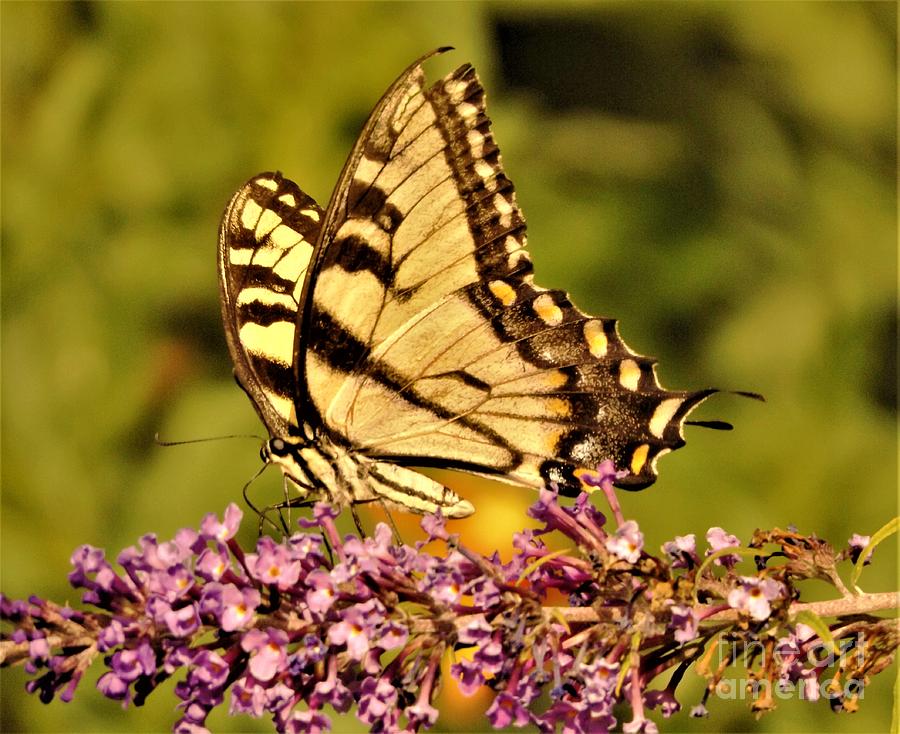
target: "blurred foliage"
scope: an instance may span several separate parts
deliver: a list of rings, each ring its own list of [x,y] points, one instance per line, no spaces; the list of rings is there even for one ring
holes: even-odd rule
[[[280,168],[324,204],[366,113],[407,63],[433,47],[453,43],[459,51],[428,63],[433,78],[468,60],[481,71],[506,166],[527,216],[539,283],[568,289],[587,311],[621,318],[623,335],[635,349],[659,357],[664,385],[757,390],[767,396],[766,406],[724,394],[703,408],[704,418],[726,418],[738,427],[732,435],[689,428],[689,447],[661,461],[662,479],[652,490],[622,498],[626,515],[638,519],[652,548],[673,536],[720,525],[746,539],[755,527],[793,524],[840,544],[853,532],[870,533],[896,513],[896,5],[892,3],[327,3],[20,3],[2,3],[2,462],[2,564],[4,593],[77,600],[65,583],[70,552],[85,541],[115,552],[148,531],[164,537],[239,498],[241,486],[259,466],[255,442],[241,439],[162,449],[152,438],[182,439],[262,431],[246,398],[234,385],[219,318],[214,252],[219,215],[233,190],[255,172]],[[85,686],[72,704],[45,706],[23,693],[21,670],[2,675],[2,731],[158,731],[170,727],[173,697],[155,694],[145,709],[124,713]],[[713,701],[709,720],[673,719],[667,728],[696,731],[884,731],[889,727],[891,683],[887,673],[868,690],[859,715],[834,717],[825,705],[790,701],[758,723],[741,703]],[[460,529],[473,546],[506,548],[532,496],[528,491],[438,473],[480,508]],[[441,731],[482,730],[476,712],[449,684],[443,692]],[[883,545],[861,582],[867,591],[889,590],[897,581],[895,537]],[[214,730],[246,730],[253,722],[222,717]],[[258,492],[280,492],[275,471],[260,480]],[[810,599],[830,593],[811,586]]]

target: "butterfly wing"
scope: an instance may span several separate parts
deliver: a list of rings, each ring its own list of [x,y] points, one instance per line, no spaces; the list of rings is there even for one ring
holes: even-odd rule
[[[218,264],[223,320],[237,380],[248,394],[271,435],[285,436],[296,431],[298,424],[295,402],[298,392],[293,364],[296,325],[303,284],[324,213],[315,201],[278,173],[264,173],[253,177],[234,195],[224,214],[219,235]]]
[[[689,411],[713,391],[673,392],[659,387],[653,360],[633,353],[618,336],[615,320],[590,317],[575,308],[565,293],[535,286],[525,243],[525,224],[485,114],[484,91],[471,65],[464,66],[427,88],[421,63],[415,63],[395,82],[374,110],[343,171],[325,217],[313,269],[305,287],[304,325],[298,336],[297,380],[333,438],[368,456],[404,464],[451,466],[532,486],[556,482],[563,492],[580,490],[579,473],[608,458],[631,473],[620,484],[636,490],[655,480],[657,457],[684,444],[682,424]]]

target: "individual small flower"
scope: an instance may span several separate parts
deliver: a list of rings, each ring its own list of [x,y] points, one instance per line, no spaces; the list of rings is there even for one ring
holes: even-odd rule
[[[429,541],[437,539],[447,541],[450,536],[446,529],[446,519],[439,508],[435,513],[423,516],[420,525],[424,531],[428,534]]]
[[[200,536],[205,539],[216,541],[223,543],[234,537],[240,524],[242,517],[242,512],[238,506],[234,503],[230,503],[227,507],[223,515],[223,520],[220,522],[215,514],[211,513],[205,516],[201,523],[200,530]]]
[[[439,711],[426,701],[420,701],[406,708],[405,712],[408,718],[410,727],[416,729],[420,726],[430,728],[438,721]]]
[[[263,715],[266,701],[265,689],[255,681],[244,677],[233,684],[231,690],[231,702],[228,710],[231,715],[242,713],[258,718]]]
[[[485,714],[495,729],[505,728],[509,726],[523,727],[531,721],[530,713],[519,698],[506,691],[501,691],[495,698]]]
[[[261,681],[269,681],[281,670],[285,667],[287,658],[286,647],[288,640],[287,634],[282,630],[275,628],[267,628],[266,630],[252,629],[245,633],[241,640],[241,648],[250,654],[249,667],[250,673],[257,679]]]
[[[111,671],[102,674],[96,685],[98,689],[105,696],[113,700],[127,700],[130,692],[129,683],[120,676]]]
[[[680,605],[673,605],[670,610],[671,616],[669,627],[674,630],[674,638],[677,642],[684,643],[689,642],[697,637],[698,631],[698,620],[691,607]]]
[[[98,636],[98,648],[102,653],[113,649],[125,643],[125,634],[123,624],[117,619],[112,619],[108,625],[102,629]]]
[[[200,621],[196,603],[190,603],[178,609],[171,609],[165,613],[164,618],[166,624],[170,632],[177,637],[187,637],[194,633],[200,626]]]
[[[619,558],[633,564],[639,560],[643,547],[643,535],[640,531],[637,523],[633,520],[628,520],[617,528],[615,534],[607,537],[605,545],[608,551]]]
[[[784,585],[773,579],[761,579],[754,577],[740,577],[740,586],[730,591],[727,600],[729,606],[738,611],[746,613],[752,618],[759,621],[767,619],[771,612],[770,602],[782,597],[785,592]]]
[[[726,548],[740,546],[740,540],[732,534],[728,533],[722,528],[717,526],[709,529],[706,535],[706,539],[710,547],[706,554],[707,556]],[[715,559],[714,563],[730,569],[740,560],[740,556],[733,554],[727,554]]]
[[[294,710],[291,714],[292,721],[285,729],[290,730],[292,734],[320,734],[331,731],[331,721],[327,715],[316,709],[309,709],[311,710],[301,711]]]
[[[584,684],[583,698],[596,711],[607,708],[611,711],[615,698],[614,692],[618,681],[620,666],[619,661],[610,661],[602,656],[598,656],[590,663],[582,665],[579,674]]]
[[[349,607],[342,611],[340,621],[330,627],[328,633],[328,641],[335,645],[346,645],[348,654],[355,660],[362,660],[370,649],[372,640],[377,634],[377,626],[382,622],[383,608],[379,610],[380,604],[376,604],[374,600]]]
[[[338,661],[337,656],[333,655],[327,659],[327,679],[317,682],[309,702],[310,706],[317,708],[326,703],[331,705],[336,711],[343,712],[348,710],[352,704],[353,698],[351,693],[338,676]]]
[[[268,536],[262,536],[257,543],[257,553],[249,553],[244,556],[247,568],[253,578],[266,585],[273,585],[283,591],[289,589],[297,583],[302,568],[299,559],[294,558],[290,550],[285,544],[277,543]]]
[[[398,697],[396,688],[386,677],[368,677],[363,682],[360,688],[360,695],[358,703],[357,715],[360,720],[368,724],[374,724],[379,721],[384,722],[389,711],[393,711],[396,706]]]
[[[195,572],[202,578],[208,581],[219,581],[227,570],[229,570],[229,558],[227,551],[223,546],[216,549],[206,548],[201,552],[195,567]]]
[[[458,636],[459,643],[470,645],[474,645],[481,644],[490,639],[493,633],[493,628],[486,620],[483,614],[477,614],[469,618],[464,626],[459,629]]]
[[[681,705],[676,699],[673,691],[668,689],[660,690],[649,690],[644,692],[644,701],[647,706],[652,709],[659,708],[664,718],[668,718],[680,711]]]
[[[316,569],[306,576],[306,585],[310,587],[306,594],[306,602],[311,612],[323,616],[331,607],[335,600],[335,585],[331,575],[324,570]]]
[[[124,681],[131,682],[142,676],[151,676],[156,670],[156,657],[148,640],[143,640],[135,649],[123,649],[113,654],[110,665],[112,671]]]
[[[689,713],[690,716],[694,718],[705,718],[709,716],[709,712],[703,702],[692,707]]]
[[[254,588],[239,588],[233,584],[226,584],[222,586],[218,614],[222,629],[227,632],[248,628],[252,623],[261,600],[260,593]]]
[[[870,536],[854,533],[849,540],[850,554],[851,561],[855,564],[870,542]],[[873,556],[874,550],[870,550],[866,556],[863,565],[869,565]]]
[[[584,484],[594,487],[604,487],[611,490],[614,482],[627,476],[628,471],[616,471],[613,461],[607,459],[601,462],[597,467],[596,472],[583,472],[579,477]]]
[[[659,730],[655,722],[641,715],[635,715],[635,718],[624,724],[622,730],[624,734],[658,734]]]
[[[292,674],[299,674],[309,670],[326,657],[328,650],[326,643],[314,634],[307,634],[301,640],[299,645],[289,660],[289,668]]]
[[[451,674],[456,678],[460,691],[466,696],[470,696],[477,692],[485,682],[481,665],[475,661],[464,659],[460,659],[451,666]]]
[[[662,550],[670,560],[672,568],[686,568],[690,569],[699,564],[699,558],[696,551],[696,537],[694,533],[681,536],[676,536],[673,541],[668,541],[662,545]]]

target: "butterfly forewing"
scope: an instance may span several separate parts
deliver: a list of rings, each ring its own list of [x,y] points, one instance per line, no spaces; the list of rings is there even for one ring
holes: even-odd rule
[[[293,183],[277,173],[263,173],[252,178],[236,193],[225,212],[220,230],[219,273],[223,315],[228,343],[238,381],[250,397],[272,435],[286,435],[298,425],[295,403],[300,393],[295,379],[294,360],[297,317],[304,279],[319,235],[323,210]]]
[[[576,309],[564,293],[536,287],[525,245],[525,224],[485,115],[484,92],[472,67],[466,65],[428,88],[418,63],[402,75],[376,107],[344,169],[322,226],[312,272],[305,285],[303,318],[295,361],[299,410],[307,399],[330,436],[363,455],[413,465],[453,466],[534,486],[555,482],[565,492],[580,489],[579,472],[609,458],[632,474],[622,484],[636,489],[654,481],[656,457],[683,444],[681,425],[688,412],[712,391],[670,392],[659,387],[651,360],[633,353],[618,336],[614,320],[589,317]]]

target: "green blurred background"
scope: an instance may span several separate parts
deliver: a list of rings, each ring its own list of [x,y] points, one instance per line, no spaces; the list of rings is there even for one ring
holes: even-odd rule
[[[623,497],[625,515],[639,519],[651,551],[673,536],[721,525],[746,540],[754,528],[792,524],[843,545],[852,532],[871,533],[897,512],[896,355],[896,4],[840,2],[605,4],[360,3],[348,4],[2,3],[2,590],[77,602],[65,581],[70,553],[83,542],[104,546],[111,555],[151,530],[164,538],[233,500],[258,466],[257,444],[238,440],[160,449],[152,436],[181,439],[262,431],[248,400],[234,384],[219,318],[214,252],[219,215],[234,189],[255,172],[279,168],[324,204],[363,120],[384,89],[410,61],[434,47],[452,43],[459,51],[428,63],[432,79],[469,60],[481,73],[507,171],[518,187],[540,284],[570,290],[576,303],[592,313],[621,318],[621,333],[634,349],[660,358],[664,385],[759,390],[767,405],[726,395],[709,402],[697,417],[728,419],[738,428],[730,434],[688,428],[689,447],[661,461],[662,479],[651,490]],[[157,693],[144,709],[123,712],[85,684],[73,703],[44,706],[21,691],[26,676],[18,668],[2,674],[2,731],[163,731],[174,721],[172,695]],[[859,715],[835,717],[826,705],[789,701],[757,723],[743,703],[713,701],[708,721],[680,715],[662,726],[667,731],[887,731],[896,664],[867,690]],[[533,495],[526,491],[438,473],[480,508],[461,528],[482,551],[507,545]],[[868,592],[897,588],[896,538],[883,545],[861,583]],[[485,727],[448,684],[441,731],[482,731]],[[267,723],[217,716],[214,731],[268,730]],[[701,680],[689,673],[683,688],[685,713],[701,694]],[[281,491],[274,470],[261,481],[256,495]],[[827,598],[827,586],[806,587],[810,599]]]

